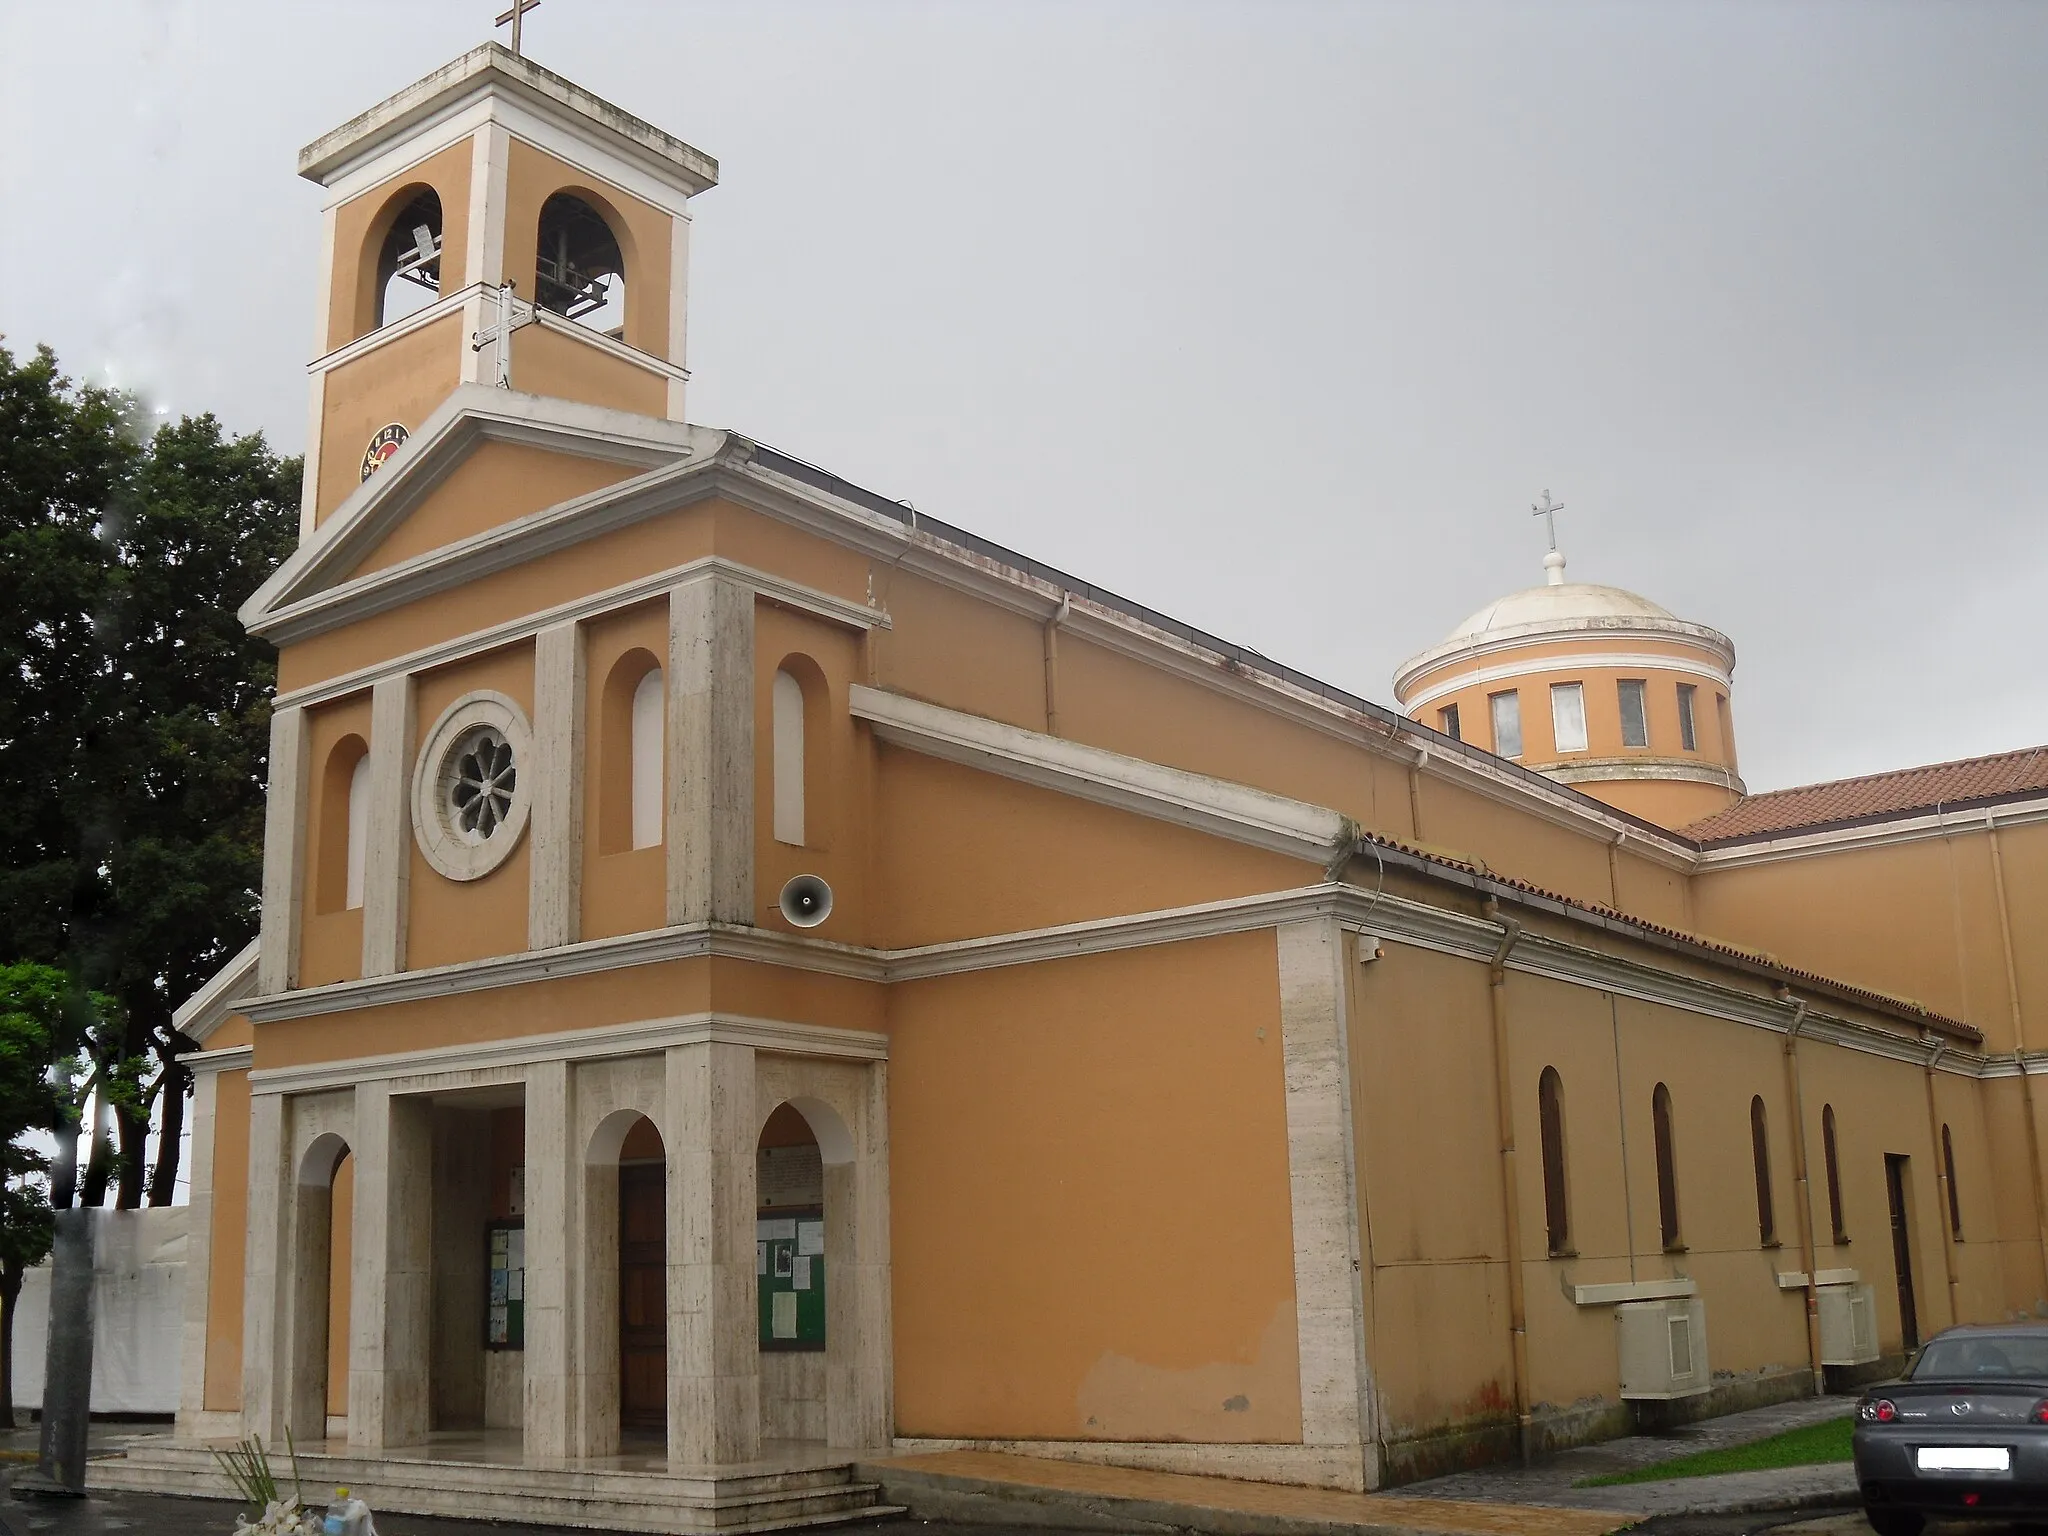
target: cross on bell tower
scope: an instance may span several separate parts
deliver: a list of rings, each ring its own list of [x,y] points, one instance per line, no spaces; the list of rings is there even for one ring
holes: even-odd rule
[[[510,51],[515,56],[522,56],[522,23],[524,14],[539,7],[543,0],[514,0],[511,8],[496,18],[494,28],[510,25]]]

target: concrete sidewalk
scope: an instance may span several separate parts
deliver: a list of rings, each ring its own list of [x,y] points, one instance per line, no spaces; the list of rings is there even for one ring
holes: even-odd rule
[[[1634,1511],[1408,1497],[1403,1494],[1360,1494],[976,1451],[949,1451],[862,1463],[856,1475],[881,1484],[884,1498],[927,1520],[1132,1532],[1197,1530],[1227,1536],[1605,1536],[1634,1522]]]

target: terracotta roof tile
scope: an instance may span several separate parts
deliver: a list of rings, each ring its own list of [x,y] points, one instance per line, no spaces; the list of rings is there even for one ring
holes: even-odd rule
[[[1945,807],[1958,808],[2026,794],[2048,792],[2048,746],[1750,795],[1724,810],[1682,829],[1682,834],[1711,845],[1833,825],[1872,821]]]

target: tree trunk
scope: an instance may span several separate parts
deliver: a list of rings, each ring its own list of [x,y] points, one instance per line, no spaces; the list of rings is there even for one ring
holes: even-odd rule
[[[0,1430],[13,1430],[16,1426],[13,1393],[13,1331],[17,1302],[26,1269],[18,1261],[0,1261]]]
[[[67,1115],[65,1121],[55,1132],[57,1151],[51,1168],[51,1202],[53,1210],[71,1209],[77,1197],[79,1128]]]
[[[142,1204],[150,1114],[146,1105],[139,1114],[123,1109],[116,1112],[115,1118],[118,1135],[118,1150],[115,1207],[122,1210],[136,1209]]]
[[[104,1205],[112,1170],[113,1159],[110,1132],[111,1117],[103,1087],[94,1093],[88,1159],[79,1204],[87,1209]]]
[[[148,1191],[148,1204],[152,1207],[171,1206],[180,1165],[187,1096],[191,1086],[191,1072],[174,1058],[165,1063],[163,1084],[159,1096],[161,1107],[160,1140]]]

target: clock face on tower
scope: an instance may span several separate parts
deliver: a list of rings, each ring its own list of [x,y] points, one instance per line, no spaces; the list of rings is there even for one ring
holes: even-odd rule
[[[369,442],[361,462],[361,479],[366,482],[403,444],[409,436],[408,429],[401,424],[393,423],[380,429]]]

